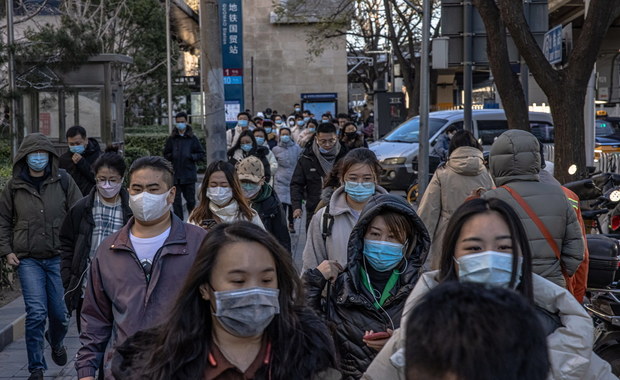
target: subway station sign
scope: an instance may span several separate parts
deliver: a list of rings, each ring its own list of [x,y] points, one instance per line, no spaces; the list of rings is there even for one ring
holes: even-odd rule
[[[242,0],[219,0],[220,18],[224,83],[226,116],[227,126],[234,126],[238,111],[244,110],[243,71],[243,43]]]

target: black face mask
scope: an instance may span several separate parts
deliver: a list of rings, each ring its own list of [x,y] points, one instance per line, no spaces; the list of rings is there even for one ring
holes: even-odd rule
[[[352,139],[350,140],[356,139],[357,135],[357,132],[346,132],[345,135],[348,139]]]

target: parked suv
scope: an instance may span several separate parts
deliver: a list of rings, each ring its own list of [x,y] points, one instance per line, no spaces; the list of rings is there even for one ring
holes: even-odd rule
[[[380,181],[380,185],[390,190],[408,190],[411,184],[417,180],[414,170],[417,159],[419,144],[419,117],[414,117],[404,122],[382,138],[368,146],[378,157],[383,169]],[[499,109],[472,110],[473,133],[486,151],[499,135],[508,129],[507,121],[503,110]],[[459,129],[463,129],[463,110],[439,111],[429,113],[429,137],[430,146],[434,145],[441,134],[451,125],[456,125]],[[552,144],[554,139],[552,118],[549,113],[529,112],[531,131],[541,141],[546,144]]]

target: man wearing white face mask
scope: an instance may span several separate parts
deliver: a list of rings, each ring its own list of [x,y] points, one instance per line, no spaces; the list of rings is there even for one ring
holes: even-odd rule
[[[290,253],[291,247],[291,242],[286,220],[282,205],[271,185],[265,182],[264,177],[264,170],[262,162],[256,157],[250,156],[239,162],[236,169],[243,193],[253,209],[257,212],[264,226],[265,230],[269,231]]]
[[[201,228],[184,223],[170,211],[175,195],[173,184],[173,171],[169,162],[159,156],[141,157],[133,163],[129,172],[129,205],[134,215],[124,227],[104,240],[98,248],[92,261],[82,311],[82,331],[80,337],[82,345],[77,355],[76,366],[79,379],[93,379],[96,371],[102,361],[105,378],[110,376],[110,358],[117,345],[122,344],[127,337],[138,331],[158,325],[163,321],[174,300],[193,261],[206,232]]]

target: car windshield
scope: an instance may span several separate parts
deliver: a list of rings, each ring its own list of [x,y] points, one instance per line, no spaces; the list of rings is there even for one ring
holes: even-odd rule
[[[383,140],[388,142],[419,143],[419,117],[416,117],[405,122],[385,136]],[[442,126],[446,124],[447,120],[443,119],[429,118],[429,138],[431,138]]]
[[[597,137],[608,136],[614,134],[614,130],[611,124],[605,121],[601,120],[597,120],[596,123],[595,134]]]

